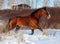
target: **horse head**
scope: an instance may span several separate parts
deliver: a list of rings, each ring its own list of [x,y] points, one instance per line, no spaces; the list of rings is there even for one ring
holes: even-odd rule
[[[42,16],[46,17],[48,19],[52,18],[51,17],[51,16],[47,10],[46,11],[46,7],[42,7],[44,8],[40,8],[35,11],[32,15],[32,17],[34,13],[34,16],[38,19]]]
[[[50,13],[46,10],[46,7],[43,7],[41,10],[41,14],[42,12],[41,16],[44,16],[48,19],[52,18],[51,17]]]

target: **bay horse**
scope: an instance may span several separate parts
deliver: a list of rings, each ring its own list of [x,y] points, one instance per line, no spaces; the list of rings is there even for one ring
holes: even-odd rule
[[[31,28],[32,32],[31,35],[34,33],[34,29],[38,29],[42,31],[42,30],[39,26],[39,19],[43,16],[47,18],[48,20],[50,17],[50,15],[46,9],[46,7],[41,7],[43,8],[40,8],[35,11],[29,16],[21,17],[22,16],[17,16],[9,19],[9,27],[10,29],[8,30],[11,30],[16,27],[16,31],[21,27],[27,26]]]

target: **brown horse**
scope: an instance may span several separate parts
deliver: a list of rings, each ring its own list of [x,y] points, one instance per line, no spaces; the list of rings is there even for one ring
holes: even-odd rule
[[[35,33],[34,32],[34,29],[38,29],[42,31],[42,30],[39,26],[39,19],[43,16],[49,19],[50,15],[49,14],[46,10],[46,7],[42,7],[44,8],[40,8],[35,11],[29,16],[24,17],[18,16],[14,17],[9,20],[9,26],[10,30],[11,30],[16,27],[16,31],[17,30],[21,27],[27,26],[31,28],[32,32],[31,34]]]

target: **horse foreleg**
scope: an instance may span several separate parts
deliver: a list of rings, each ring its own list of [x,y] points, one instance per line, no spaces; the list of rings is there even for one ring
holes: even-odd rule
[[[40,27],[38,27],[39,30],[43,32],[43,29]]]
[[[34,30],[32,29],[31,31],[33,32],[29,35],[33,35],[34,34]]]
[[[42,32],[42,35],[46,35],[46,32],[40,27],[37,28]]]

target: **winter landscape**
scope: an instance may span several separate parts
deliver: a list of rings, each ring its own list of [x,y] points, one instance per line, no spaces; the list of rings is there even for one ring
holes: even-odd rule
[[[60,44],[60,30],[59,29],[57,30],[53,29],[55,30],[48,29],[46,32],[47,34],[46,35],[42,35],[42,32],[41,32],[37,29],[35,30],[33,35],[29,35],[30,32],[31,34],[31,30],[19,30],[17,33],[13,30],[5,34],[6,33],[2,34],[4,33],[0,34],[0,44],[48,44],[46,43],[51,44]]]
[[[6,33],[0,33],[0,44],[60,44],[60,29],[51,29],[51,28],[45,30],[45,32],[46,34],[43,35],[41,31],[37,29],[35,30],[33,35],[29,35],[31,33],[31,30],[28,29],[28,30],[22,30],[22,28],[20,28],[20,30],[18,30],[18,32],[15,32],[15,28],[14,29]],[[32,7],[31,8],[40,8],[44,6],[46,6],[46,7],[60,7],[60,0],[19,0],[17,1],[17,0],[0,0],[0,9],[10,9],[12,5],[13,6],[13,5],[18,5],[18,4],[27,4]],[[1,22],[1,19],[0,19],[0,32],[4,24],[6,24],[7,23]],[[53,10],[50,10],[53,11],[54,15],[55,14]],[[5,26],[4,26],[5,29]],[[58,12],[57,12],[58,13]],[[59,13],[60,13],[60,12]],[[59,14],[60,15],[60,14]]]

